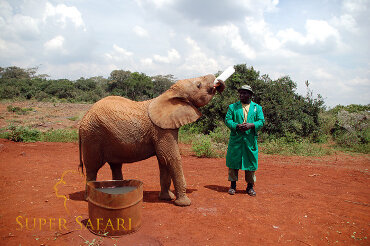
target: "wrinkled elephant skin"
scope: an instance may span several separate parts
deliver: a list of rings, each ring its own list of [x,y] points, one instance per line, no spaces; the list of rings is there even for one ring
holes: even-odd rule
[[[87,182],[96,180],[98,170],[107,162],[110,166],[113,180],[123,180],[121,168],[123,163],[130,163],[146,159],[156,154],[159,164],[161,190],[159,195],[160,199],[169,200],[177,199],[173,202],[180,206],[186,206],[192,203],[186,195],[186,185],[181,162],[181,158],[178,145],[178,129],[184,125],[196,121],[201,115],[198,108],[204,106],[210,101],[217,91],[222,91],[225,87],[224,83],[213,84],[215,78],[213,74],[191,79],[180,80],[168,90],[156,98],[147,101],[137,102],[122,97],[112,96],[104,98],[93,105],[80,122],[79,135],[80,157],[80,167],[85,166]],[[169,191],[172,179],[175,189],[175,194]]]

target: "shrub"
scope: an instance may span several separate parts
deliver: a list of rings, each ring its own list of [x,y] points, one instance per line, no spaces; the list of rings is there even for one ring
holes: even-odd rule
[[[29,111],[33,111],[33,108],[23,108],[16,106],[15,107],[11,105],[8,105],[7,107],[7,111],[10,112],[12,112],[20,115],[24,115],[28,113]]]
[[[197,139],[193,141],[192,146],[192,148],[194,152],[197,157],[204,157],[208,158],[215,157],[219,157],[220,155],[214,147],[213,148],[212,142],[210,137],[206,135],[199,134]]]
[[[217,126],[209,135],[212,139],[212,141],[217,143],[228,144],[230,134],[230,130],[229,129],[223,122],[219,122]]]
[[[342,147],[355,151],[359,151],[365,153],[369,153],[370,151],[368,148],[370,141],[370,113],[366,111],[360,112],[355,112],[351,113],[345,110],[342,110],[337,113],[337,119],[334,127],[331,131],[337,144]]]
[[[8,133],[6,134],[6,138],[12,141],[19,142],[33,142],[40,141],[41,136],[41,132],[35,129],[31,129],[27,127],[19,126],[14,126],[12,125],[8,127]]]

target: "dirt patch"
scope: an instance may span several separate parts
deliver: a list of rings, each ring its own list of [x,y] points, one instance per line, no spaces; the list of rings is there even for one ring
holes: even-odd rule
[[[77,128],[78,122],[92,105],[90,104],[59,103],[56,103],[31,101],[15,102],[4,102],[0,102],[0,128],[7,127],[9,124],[26,126],[44,131],[54,129]],[[9,112],[7,108],[8,106],[19,107],[25,109],[27,108],[31,110],[24,113],[26,114],[22,114],[14,112]]]
[[[115,239],[103,238],[102,245],[273,245],[278,244],[301,245],[369,245],[370,197],[370,186],[369,177],[370,159],[369,155],[349,155],[341,153],[326,157],[287,157],[261,154],[256,186],[257,197],[252,198],[245,194],[246,186],[242,172],[237,185],[237,194],[233,196],[228,195],[227,170],[224,159],[201,159],[191,156],[188,146],[182,145],[182,159],[187,185],[187,193],[193,204],[188,207],[177,207],[170,202],[166,202],[158,200],[159,186],[159,172],[155,157],[136,163],[124,165],[123,174],[125,179],[141,179],[144,183],[143,214],[143,226],[138,232]],[[69,213],[65,209],[62,198],[56,198],[54,187],[66,170],[77,170],[78,162],[78,146],[74,143],[16,143],[0,139],[0,222],[0,245],[84,245],[84,239],[91,242],[100,238],[77,225],[76,219],[88,219],[87,202],[83,201],[84,179],[76,172],[70,172],[65,177],[65,183],[59,189],[59,194],[65,194],[68,199],[66,203]],[[98,180],[111,179],[110,170],[106,164],[99,173]],[[66,221],[65,227],[58,228],[59,218]],[[39,218],[47,220],[46,225],[39,226]],[[25,223],[27,217],[30,224],[27,229]],[[36,225],[33,229],[33,218],[36,218]]]

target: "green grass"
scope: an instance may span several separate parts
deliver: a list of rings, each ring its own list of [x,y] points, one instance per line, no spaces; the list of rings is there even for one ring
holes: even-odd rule
[[[40,141],[49,142],[77,142],[78,140],[78,130],[74,129],[57,129],[55,130],[50,130],[43,133]]]
[[[10,112],[16,113],[16,114],[20,115],[24,115],[28,113],[29,111],[33,111],[35,109],[31,108],[23,108],[16,106],[15,107],[11,105],[8,105],[7,107],[7,111]]]
[[[269,137],[266,133],[258,144],[260,153],[270,154],[304,156],[323,156],[335,153],[335,148],[321,143],[314,143],[307,139],[279,138]],[[198,133],[198,134],[193,133],[193,131],[189,132],[186,130],[180,129],[179,137],[179,141],[186,144],[191,144],[195,155],[199,157],[225,157],[229,138],[230,131],[225,127],[221,125],[208,135]]]
[[[75,121],[79,119],[79,116],[73,116],[71,117],[67,117],[68,120]]]
[[[78,133],[77,129],[61,129],[51,130],[44,132],[34,129],[28,127],[20,126],[10,125],[6,128],[0,129],[0,138],[8,139],[12,141],[19,142],[34,142],[38,141],[49,142],[78,142]]]
[[[321,156],[330,155],[335,152],[331,147],[327,147],[322,144],[313,143],[306,140],[297,141],[293,142],[286,142],[285,139],[271,139],[259,144],[259,148],[260,152],[267,154],[289,155],[304,156]]]

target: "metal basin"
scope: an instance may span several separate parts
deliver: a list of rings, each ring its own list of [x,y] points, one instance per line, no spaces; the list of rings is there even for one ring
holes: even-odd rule
[[[143,190],[143,183],[138,180],[111,180],[107,181],[93,181],[87,183],[87,189],[88,195],[87,199],[88,203],[89,220],[87,222],[86,227],[95,234],[106,236],[120,236],[137,231],[141,225]]]

